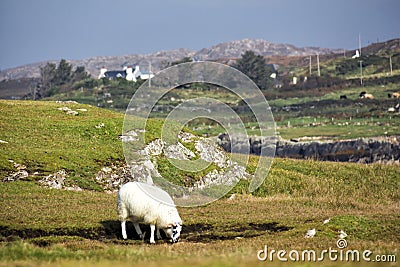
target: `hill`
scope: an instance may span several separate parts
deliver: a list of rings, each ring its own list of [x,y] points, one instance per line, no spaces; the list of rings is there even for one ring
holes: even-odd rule
[[[148,68],[150,62],[152,63],[152,67],[155,70],[159,70],[165,63],[179,60],[185,57],[194,55],[194,51],[182,48],[180,49],[159,51],[151,54],[138,54],[115,56],[100,56],[83,59],[80,60],[68,59],[68,62],[75,68],[78,66],[84,66],[87,71],[92,75],[90,76],[97,78],[102,67],[104,66],[111,70],[121,70],[124,66],[133,65],[140,65],[144,70]],[[22,78],[36,78],[40,77],[40,66],[44,66],[48,62],[56,64],[61,60],[53,60],[34,63],[21,66],[14,68],[2,70],[0,73],[0,80],[6,80]]]
[[[258,55],[265,56],[304,56],[317,54],[325,54],[338,53],[341,51],[338,49],[331,49],[316,47],[302,47],[300,48],[293,45],[287,44],[280,44],[269,42],[265,40],[261,39],[245,39],[241,40],[237,40],[218,44],[209,48],[204,48],[195,53],[193,57],[199,60],[217,60],[223,58],[238,58],[246,51],[250,50],[254,52]]]
[[[146,233],[144,241],[134,234],[132,224],[127,224],[128,240],[122,240],[120,225],[116,211],[116,194],[105,193],[97,186],[94,178],[100,168],[107,167],[113,169],[123,158],[120,138],[123,116],[115,112],[77,103],[30,101],[2,101],[0,103],[1,140],[0,169],[1,179],[18,168],[22,173],[25,169],[30,175],[14,182],[0,182],[0,266],[114,266],[118,265],[137,266],[178,266],[182,265],[201,266],[249,266],[261,263],[256,254],[264,248],[291,251],[315,250],[318,258],[327,248],[337,249],[338,231],[343,229],[348,235],[346,239],[352,252],[360,250],[360,260],[329,260],[327,253],[323,264],[331,266],[351,265],[353,261],[359,266],[364,250],[372,250],[371,261],[382,255],[389,263],[398,257],[400,217],[399,203],[400,169],[396,166],[377,164],[372,165],[275,159],[268,175],[260,188],[250,195],[248,191],[248,181],[242,180],[226,197],[207,205],[191,208],[178,208],[184,223],[180,242],[172,245],[166,240],[160,240],[154,245],[147,244],[149,229],[142,225]],[[56,190],[42,187],[38,181],[57,170],[64,170],[69,174],[68,182],[90,190]],[[248,172],[255,168],[257,157],[250,157]],[[148,131],[158,132],[161,125],[151,122]],[[317,230],[314,238],[305,238],[305,233],[312,228]],[[74,116],[61,107],[67,107],[80,113]],[[275,257],[268,265],[282,266]]]
[[[196,52],[186,49],[180,49],[165,51],[144,55],[102,56],[80,60],[70,60],[73,67],[82,66],[91,73],[92,78],[97,79],[100,67],[105,66],[109,69],[121,69],[125,66],[139,64],[144,71],[149,70],[149,62],[151,62],[153,71],[155,72],[166,67],[173,62],[177,62],[187,57],[197,60],[211,60],[230,65],[234,64],[244,51],[251,49],[265,58],[267,63],[273,65],[279,74],[275,84],[282,88],[268,94],[283,98],[290,96],[292,87],[299,89],[310,86],[316,92],[330,88],[340,88],[359,85],[359,61],[362,60],[364,84],[369,85],[380,85],[398,81],[400,72],[400,38],[370,45],[362,49],[362,57],[358,59],[351,58],[355,51],[346,51],[344,56],[343,51],[309,47],[299,48],[285,44],[274,44],[261,39],[253,40],[245,39],[241,40],[223,43]],[[0,99],[19,99],[31,93],[38,81],[40,66],[44,66],[47,62],[40,62],[6,70],[0,71]],[[294,75],[301,81],[306,75],[311,77],[306,85],[303,81],[296,86],[291,85]],[[317,77],[317,62],[316,53],[320,53],[319,57],[321,77]],[[392,65],[392,73],[390,69],[390,58]],[[76,88],[82,88],[81,84]]]
[[[118,56],[100,56],[79,60],[67,59],[74,67],[83,66],[93,77],[97,77],[102,66],[106,66],[109,69],[121,69],[125,66],[130,65],[138,65],[147,70],[150,61],[154,72],[158,71],[163,68],[166,63],[176,61],[186,57],[193,57],[200,60],[215,60],[221,58],[240,57],[241,54],[247,50],[252,50],[261,55],[270,55],[293,56],[308,55],[318,53],[322,54],[331,53],[337,51],[324,48],[311,47],[299,48],[292,45],[284,44],[276,44],[260,39],[245,39],[241,40],[221,43],[211,47],[202,49],[196,52],[192,50],[183,48],[179,49],[160,51],[149,54],[137,54]],[[15,68],[2,70],[0,73],[0,81],[5,80],[21,78],[37,78],[40,76],[39,67],[47,63],[47,61],[20,66]],[[57,63],[59,59],[48,62]]]

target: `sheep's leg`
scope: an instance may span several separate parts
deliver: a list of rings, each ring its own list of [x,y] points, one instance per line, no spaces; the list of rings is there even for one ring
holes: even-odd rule
[[[143,235],[141,230],[139,226],[139,223],[135,222],[133,222],[134,227],[136,231],[140,238],[141,240],[143,237]]]
[[[121,223],[122,233],[123,239],[127,239],[126,228],[126,221],[122,221]]]
[[[155,228],[156,228],[154,224],[151,224],[150,227],[151,232],[150,239],[150,243],[155,244],[154,236]]]
[[[127,239],[126,228],[126,220],[128,217],[128,211],[123,203],[120,202],[120,200],[118,200],[118,207],[119,221],[121,222],[122,234],[123,239]]]
[[[158,240],[161,240],[162,238],[160,232],[160,231],[157,227],[156,232],[156,236]]]

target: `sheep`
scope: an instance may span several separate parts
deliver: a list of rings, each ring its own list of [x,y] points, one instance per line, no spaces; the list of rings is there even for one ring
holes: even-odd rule
[[[153,185],[137,182],[128,182],[121,187],[118,194],[118,213],[121,224],[123,239],[127,239],[126,228],[125,224],[128,218],[132,221],[135,229],[140,238],[144,238],[139,226],[139,221],[150,225],[150,243],[155,244],[154,233],[157,226],[157,238],[160,239],[159,229],[163,229],[166,235],[171,238],[173,243],[177,243],[182,229],[182,221],[171,197],[163,190]]]
[[[363,99],[364,98],[370,99],[374,99],[374,96],[371,94],[367,93],[364,91],[362,91],[359,96],[359,97]]]
[[[392,94],[392,97],[395,98],[400,98],[400,93],[395,92],[395,93]]]
[[[362,98],[370,99],[374,99],[374,96],[372,94],[366,93],[368,94],[365,94]]]
[[[340,95],[340,99],[347,99],[347,96],[345,95]]]

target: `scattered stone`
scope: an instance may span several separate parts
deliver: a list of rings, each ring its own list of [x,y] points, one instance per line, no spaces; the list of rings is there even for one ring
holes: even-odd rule
[[[195,147],[197,151],[200,155],[200,158],[206,161],[211,163],[211,162],[215,163],[218,167],[222,168],[226,168],[227,166],[227,162],[228,162],[224,151],[218,146],[215,143],[212,139],[200,139],[195,142]]]
[[[106,125],[103,123],[101,123],[97,125],[96,124],[95,128],[99,129],[104,127]]]
[[[307,238],[312,238],[314,237],[316,233],[316,229],[314,228],[315,229],[308,230],[304,237]]]
[[[167,146],[164,150],[164,155],[168,158],[183,160],[190,160],[190,159],[195,157],[196,156],[194,152],[190,151],[189,149],[182,145],[183,144],[179,142],[176,144]]]
[[[77,111],[69,110],[71,111],[67,111],[66,113],[67,115],[71,115],[75,116],[79,114]]]
[[[66,114],[70,115],[74,115],[75,116],[79,114],[78,112],[73,110],[68,107],[61,107],[56,109],[58,109],[58,110],[66,112]]]
[[[164,142],[160,139],[156,139],[147,145],[141,153],[142,155],[153,156],[157,156],[162,154],[164,148],[165,142]]]
[[[184,132],[180,132],[178,136],[178,137],[182,142],[187,143],[192,142],[195,138],[196,136],[190,133]]]
[[[121,142],[128,142],[137,141],[139,140],[138,135],[134,130],[130,130],[132,131],[128,131],[126,134],[119,136],[119,139],[123,141]]]
[[[68,112],[66,111],[70,111],[72,110],[68,107],[61,107],[56,109],[59,109],[57,110]]]
[[[22,164],[14,163],[14,167],[18,170],[25,170],[26,168],[26,166]]]
[[[56,173],[48,175],[39,180],[39,183],[47,187],[55,189],[62,189],[64,185],[64,180],[66,179],[67,175],[66,171],[65,170],[61,170]]]
[[[27,178],[29,175],[29,174],[26,170],[22,169],[8,176],[3,179],[4,182],[9,182],[16,181]]]
[[[108,167],[103,167],[101,170],[105,173],[110,173],[112,170],[112,168]]]
[[[131,173],[128,167],[124,166],[120,167],[113,166],[111,167],[104,167],[97,173],[96,180],[100,185],[102,185],[104,190],[109,193],[117,192],[122,184],[124,184],[130,181],[133,181]]]
[[[71,104],[80,104],[78,102],[70,100],[64,101],[57,100],[56,103]]]
[[[62,189],[69,191],[83,191],[83,189],[76,185],[74,185],[67,187],[63,187]]]
[[[234,186],[240,179],[246,180],[251,176],[245,171],[245,167],[241,166],[236,163],[232,163],[231,165],[224,169],[219,170],[219,171],[215,169],[207,174],[194,184],[191,190],[208,188],[212,186],[224,185],[227,186]]]
[[[3,140],[0,140],[0,143],[7,144],[8,144],[8,142]]]

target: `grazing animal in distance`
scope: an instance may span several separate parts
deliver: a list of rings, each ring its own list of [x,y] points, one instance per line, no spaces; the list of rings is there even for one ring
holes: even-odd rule
[[[395,92],[395,93],[392,94],[393,98],[400,98],[400,93]]]
[[[182,222],[175,205],[172,199],[167,192],[153,185],[137,182],[128,182],[121,187],[118,194],[118,213],[121,224],[123,238],[127,240],[126,227],[126,220],[130,219],[133,223],[135,229],[140,238],[144,238],[139,225],[140,222],[150,225],[150,243],[155,243],[154,233],[157,226],[157,237],[162,238],[159,234],[159,229],[161,229],[165,232],[166,236],[171,238],[173,243],[178,241],[182,227]]]
[[[340,95],[340,99],[347,99],[347,96],[345,95]]]
[[[359,96],[361,99],[374,99],[374,96],[371,94],[367,93],[364,91],[362,91]]]

